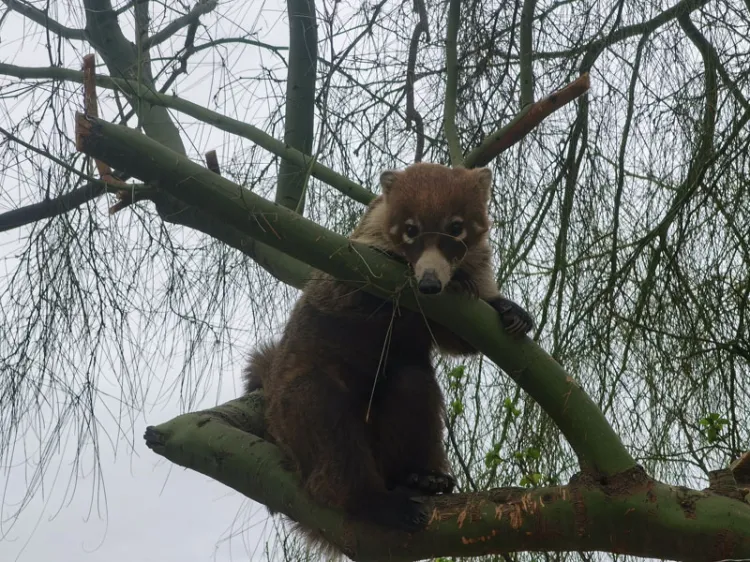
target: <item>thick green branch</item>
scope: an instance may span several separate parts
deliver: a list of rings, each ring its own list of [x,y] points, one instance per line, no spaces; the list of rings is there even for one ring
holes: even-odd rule
[[[520,107],[522,109],[529,104],[533,103],[534,97],[534,83],[533,68],[532,45],[532,29],[536,0],[525,0],[523,6],[520,25],[519,49],[520,61],[519,67],[520,71]]]
[[[284,141],[287,146],[295,149],[306,155],[312,152],[314,128],[315,92],[317,64],[317,24],[314,0],[287,0],[289,20],[290,46],[289,50],[285,113],[285,128]],[[306,165],[301,167],[288,159],[282,159],[279,169],[276,196],[276,202],[299,213],[303,213],[308,173],[312,159]]]
[[[716,69],[719,73],[725,86],[732,94],[745,111],[750,111],[750,103],[738,86],[736,82],[732,80],[722,62],[716,49],[695,26],[690,18],[690,14],[686,14],[678,20],[681,26],[691,40],[701,52],[704,59],[704,63],[707,68],[712,67]],[[710,79],[706,76],[706,80]]]
[[[183,415],[146,431],[146,443],[156,453],[181,466],[200,472],[269,507],[272,511],[281,512],[310,528],[317,529],[326,539],[340,547],[354,560],[408,561],[444,556],[475,556],[521,551],[599,551],[678,560],[717,560],[750,556],[750,505],[719,495],[668,486],[650,479],[637,467],[611,478],[604,485],[586,476],[574,478],[570,485],[535,489],[506,488],[477,493],[424,498],[432,517],[426,530],[412,535],[390,533],[347,520],[342,513],[313,504],[301,488],[295,475],[282,468],[283,456],[274,445],[256,436],[264,434],[262,391],[209,410]]]
[[[460,7],[461,0],[450,0],[447,26],[446,47],[446,63],[447,71],[444,116],[444,130],[450,153],[451,163],[453,167],[463,165],[463,156],[456,125],[456,116],[458,81],[457,42],[458,31],[460,24]]]
[[[708,42],[703,36],[690,19],[690,15],[686,13],[677,18],[680,26],[700,52],[704,63],[705,99],[705,106],[702,125],[699,134],[699,147],[696,160],[707,160],[712,153],[718,107],[717,60],[713,55]]]
[[[155,89],[148,51],[141,52],[137,46],[126,38],[118,22],[110,0],[84,0],[87,39],[95,48],[106,64],[111,76],[117,76],[131,80],[141,88],[148,91]],[[128,88],[122,90],[131,106],[138,116],[140,124],[148,136],[184,155],[185,149],[178,130],[165,107],[145,98],[132,95]],[[98,85],[101,78],[97,77]]]
[[[408,276],[404,266],[361,244],[352,244],[345,238],[328,230],[217,175],[131,129],[79,114],[77,118],[77,139],[79,150],[146,181],[163,182],[165,189],[189,204],[201,208],[257,240],[306,263],[384,298],[390,298],[404,286]],[[528,337],[521,341],[512,340],[502,329],[494,310],[486,303],[452,295],[417,300],[412,290],[399,292],[400,303],[414,310],[422,310],[431,318],[456,332],[502,368],[530,394],[553,419],[577,454],[583,467],[609,476],[632,467],[634,462],[598,408],[569,374]]]

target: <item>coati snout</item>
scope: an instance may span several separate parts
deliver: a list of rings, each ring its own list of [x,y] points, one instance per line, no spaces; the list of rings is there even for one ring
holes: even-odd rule
[[[403,255],[411,264],[418,289],[422,294],[440,294],[450,281],[456,268],[466,253],[466,247],[462,241],[444,234],[429,234],[425,233],[414,239],[404,239]]]

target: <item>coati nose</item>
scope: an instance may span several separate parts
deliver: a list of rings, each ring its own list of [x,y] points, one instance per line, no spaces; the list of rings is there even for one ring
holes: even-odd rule
[[[441,292],[442,288],[442,283],[438,278],[434,270],[426,270],[418,284],[419,292],[425,294],[436,294]]]

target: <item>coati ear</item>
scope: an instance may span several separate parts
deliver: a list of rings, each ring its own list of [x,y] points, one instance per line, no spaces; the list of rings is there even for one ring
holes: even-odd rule
[[[392,170],[387,170],[382,172],[380,176],[380,183],[383,194],[387,196],[390,193],[391,189],[397,178],[397,172]]]
[[[482,193],[485,199],[485,200],[489,200],[492,186],[492,173],[490,169],[486,167],[476,168],[475,167],[474,171],[477,178],[477,187]]]

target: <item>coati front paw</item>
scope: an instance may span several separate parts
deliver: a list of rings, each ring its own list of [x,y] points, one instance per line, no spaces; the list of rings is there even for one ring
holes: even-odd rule
[[[449,494],[452,492],[455,486],[455,479],[450,475],[435,471],[425,469],[411,473],[407,476],[405,484],[407,487],[418,491],[426,495]]]
[[[530,315],[526,310],[516,303],[504,297],[499,297],[488,302],[499,314],[501,322],[508,333],[515,338],[519,338],[526,334],[533,328],[534,324]]]
[[[428,512],[426,507],[419,498],[414,498],[404,493],[392,492],[372,502],[366,508],[366,518],[374,524],[389,529],[398,530],[411,533],[424,529],[428,521]]]

